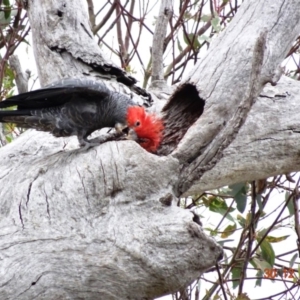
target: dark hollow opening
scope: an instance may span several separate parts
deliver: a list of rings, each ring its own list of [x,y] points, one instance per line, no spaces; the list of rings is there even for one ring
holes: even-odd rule
[[[163,109],[164,117],[165,128],[164,133],[164,137],[159,150],[157,154],[163,155],[167,155],[173,151],[176,147],[187,131],[194,122],[200,117],[203,112],[205,101],[199,97],[199,93],[194,85],[190,84],[184,84],[175,92],[169,101]]]
[[[57,14],[60,18],[61,17],[63,16],[63,12],[59,10],[57,10]]]

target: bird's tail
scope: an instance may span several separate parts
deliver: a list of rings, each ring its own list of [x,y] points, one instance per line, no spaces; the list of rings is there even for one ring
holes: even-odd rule
[[[20,110],[0,110],[0,122],[4,122],[13,123],[16,118],[24,116],[29,116],[30,114],[30,110],[24,109]]]

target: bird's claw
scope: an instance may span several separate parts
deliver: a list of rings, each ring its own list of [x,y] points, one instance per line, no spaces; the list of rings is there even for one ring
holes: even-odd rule
[[[81,151],[85,151],[93,147],[98,146],[101,144],[109,141],[122,140],[131,139],[126,137],[128,136],[122,131],[121,132],[117,131],[116,132],[100,136],[97,137],[89,140],[85,139],[79,139],[80,149]]]
[[[89,150],[91,148],[96,146],[100,144],[101,143],[93,143],[85,141],[83,144],[81,141],[79,150],[84,152],[85,151]]]

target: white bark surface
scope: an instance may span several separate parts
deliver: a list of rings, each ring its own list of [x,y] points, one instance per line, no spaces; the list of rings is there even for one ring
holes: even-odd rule
[[[221,248],[210,238],[205,235],[200,226],[192,221],[193,216],[190,212],[174,206],[165,206],[158,200],[162,196],[171,193],[178,171],[178,163],[173,159],[150,155],[133,142],[109,142],[87,152],[80,152],[76,149],[60,151],[64,145],[64,141],[43,133],[28,131],[14,142],[1,150],[0,197],[1,201],[0,230],[0,259],[1,263],[0,292],[0,299],[150,299],[177,289],[179,285],[187,284],[207,268],[214,264],[221,252]],[[13,180],[13,189],[9,180]]]
[[[95,43],[93,35],[91,31],[88,18],[86,1],[74,1],[72,4],[67,1],[29,0],[29,5],[28,14],[32,25],[33,47],[38,68],[39,78],[41,85],[46,85],[60,78],[66,77],[78,77],[78,74],[84,73],[88,74],[93,68],[87,64],[94,64],[104,67],[115,66],[110,60],[101,53],[99,46]]]
[[[234,141],[254,102],[264,85],[268,82],[276,83],[280,77],[281,72],[280,65],[292,44],[300,32],[300,2],[296,0],[275,2],[271,0],[263,1],[250,0],[245,1],[230,24],[213,42],[207,54],[195,67],[190,73],[184,83],[190,83],[195,84],[201,98],[206,101],[203,114],[188,131],[173,154],[177,158],[184,164],[178,189],[179,194],[188,194],[194,190],[193,185],[198,185],[199,180],[204,174],[216,165],[224,154],[224,150]],[[265,46],[259,46],[264,38]],[[268,113],[262,110],[263,114]],[[261,156],[258,151],[257,156]]]
[[[300,145],[299,141],[300,135],[300,122],[299,118],[300,104],[300,82],[290,79],[286,77],[282,77],[275,88],[268,84],[250,111],[244,124],[233,142],[224,150],[222,158],[212,169],[205,173],[201,179],[187,193],[199,192],[235,183],[267,178],[271,176],[293,172],[300,170]]]
[[[192,220],[193,214],[174,205],[168,206],[159,199],[197,192],[241,181],[263,178],[271,175],[299,170],[299,149],[299,83],[283,78],[277,87],[279,96],[258,98],[252,107],[252,102],[266,81],[270,80],[300,29],[300,2],[294,0],[285,2],[248,0],[225,31],[214,41],[208,54],[191,73],[186,81],[196,84],[200,96],[206,100],[205,112],[190,129],[175,151],[171,155],[160,157],[146,152],[133,141],[109,142],[84,152],[77,150],[76,138],[57,139],[43,132],[28,131],[12,143],[0,149],[0,299],[150,299],[176,290],[192,281],[208,268],[214,265],[221,254],[221,248],[210,238],[204,234],[202,228]],[[28,10],[32,25],[36,55],[43,85],[61,77],[91,74],[90,62],[105,64],[89,33],[86,13],[82,8],[83,1],[62,1],[30,0]],[[253,62],[253,52],[262,33],[266,38],[266,48],[256,55],[264,64]],[[237,130],[231,131],[227,124],[237,124]],[[246,122],[234,122],[238,119]]]
[[[166,36],[168,23],[173,13],[173,0],[162,0],[157,20],[154,34],[153,39],[151,55],[152,53],[152,71],[151,84],[149,88],[154,90],[157,89],[164,89],[167,84],[164,78],[163,54],[164,45],[164,41]]]

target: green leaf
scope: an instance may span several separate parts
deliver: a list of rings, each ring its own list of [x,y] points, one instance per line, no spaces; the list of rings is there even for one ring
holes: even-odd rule
[[[230,0],[223,0],[222,4],[221,5],[221,6],[225,6]]]
[[[295,212],[294,208],[293,199],[290,199],[291,195],[291,193],[290,192],[286,192],[285,195],[285,201],[287,202],[289,200],[288,204],[287,205],[287,206],[290,216],[293,216]]]
[[[252,300],[248,297],[247,293],[242,293],[239,295],[238,296],[236,299],[237,300]]]
[[[260,240],[266,233],[269,229],[269,228],[264,229],[266,228],[262,229],[256,233],[257,240]],[[279,226],[275,226],[271,228],[270,232],[271,232],[277,229],[281,228],[280,224]]]
[[[6,135],[5,137],[7,142],[10,143],[11,143],[12,139],[10,136]]]
[[[285,235],[287,236],[278,237],[268,236],[265,238],[265,242],[266,241],[270,243],[275,243],[280,242],[287,239],[289,236],[290,235]]]
[[[213,27],[217,26],[220,22],[220,18],[217,16],[215,16],[211,21]]]
[[[279,277],[283,278],[284,274],[286,277],[287,275],[285,275],[287,272],[288,272],[286,268],[285,269],[285,273],[284,273],[283,269],[284,270],[283,268],[279,268],[281,269],[277,269],[277,273],[276,276],[281,276]]]
[[[255,283],[255,287],[257,286],[261,287],[262,285],[262,279],[264,272],[262,270],[258,270],[256,274],[257,279]]]
[[[290,261],[289,265],[290,267],[291,268],[292,268],[295,262],[298,257],[298,253],[295,253]]]
[[[225,214],[225,218],[226,218],[234,223],[235,221],[233,217],[232,217],[230,213],[227,212],[227,209],[225,209],[218,207],[209,207],[209,209],[213,212],[221,214],[223,217]]]
[[[204,227],[204,230],[207,230],[210,234],[212,236],[217,236],[218,232],[213,229],[208,227]]]
[[[213,28],[217,33],[221,31],[220,20],[221,19],[217,16],[215,16],[211,21],[212,26]]]
[[[179,40],[178,38],[177,40],[177,45],[180,52],[184,51],[183,50],[183,49]]]
[[[254,268],[259,269],[256,274],[257,278],[255,285],[256,286],[262,286],[262,279],[264,276],[265,270],[268,269],[272,269],[272,266],[266,261],[256,257],[252,259],[251,258],[250,263]]]
[[[8,0],[3,0],[3,4],[5,5],[4,14],[5,19],[6,19],[10,18],[11,14],[11,10],[10,1]]]
[[[7,11],[1,11],[0,14],[0,27],[3,29],[7,27],[10,23],[11,17],[10,18],[11,14],[10,12],[8,18],[6,12]]]
[[[237,228],[237,227],[235,223],[232,225],[228,225],[225,229],[221,235],[221,238],[226,238],[234,233]]]
[[[263,212],[262,199],[262,198],[261,194],[257,194],[259,195],[256,195],[256,202],[258,205],[259,209],[261,213]]]
[[[245,210],[247,202],[247,184],[245,183],[239,183],[229,186],[230,190],[229,193],[234,199],[237,205],[237,208],[239,212],[243,213]]]
[[[232,279],[239,279],[241,274],[242,266],[240,263],[237,267],[232,268],[231,272],[232,276]],[[233,283],[233,289],[235,289],[239,284],[239,280],[235,280],[231,283]]]
[[[184,20],[187,21],[192,18],[192,14],[189,12],[184,12],[183,17]]]
[[[250,263],[254,268],[259,269],[256,274],[257,278],[255,285],[256,286],[261,286],[262,284],[262,278],[266,269],[270,269],[272,268],[270,264],[267,262],[261,259],[257,258],[254,258],[250,260]]]
[[[232,196],[233,197],[234,197],[242,190],[245,185],[245,183],[237,183],[229,186],[228,194]]]
[[[187,45],[191,45],[191,43],[193,43],[192,45],[194,49],[197,49],[201,47],[199,46],[201,46],[197,37],[198,36],[194,36],[196,35],[192,33],[188,34],[183,34],[183,36],[184,40]]]
[[[228,213],[234,211],[233,207],[229,209],[225,201],[225,200],[220,197],[215,196],[211,196],[207,197],[205,195],[202,199],[204,205],[209,208],[210,211],[218,213],[222,215],[223,217],[226,213],[226,218],[234,223],[236,223],[235,222],[234,218]]]
[[[234,239],[228,239],[226,240],[222,240],[216,242],[223,247],[225,243],[234,241]],[[225,255],[225,252],[224,253]]]
[[[273,267],[266,261],[255,257],[254,258],[250,260],[250,264],[255,268],[260,269],[263,273],[265,269],[269,269]]]
[[[3,83],[2,88],[4,91],[5,97],[8,98],[10,93],[15,85],[14,83],[15,75],[11,68],[10,69],[9,65],[6,65],[4,71],[4,75],[2,85]]]
[[[225,211],[222,213],[223,212],[219,212],[223,215],[225,215],[225,218],[232,222],[235,222],[234,218],[232,217],[230,213],[227,213]],[[224,214],[226,213],[226,215]]]
[[[201,20],[204,22],[209,22],[211,19],[211,15],[204,15],[206,14],[202,15]]]
[[[203,201],[204,205],[210,209],[212,211],[219,209],[227,210],[228,208],[228,206],[226,202],[223,198],[215,196],[210,196],[208,197],[203,197]],[[234,209],[232,208],[230,208],[229,211],[230,212],[234,211]]]
[[[204,35],[202,35],[199,37],[199,41],[204,41],[211,42],[211,38],[208,36],[203,34]]]
[[[6,19],[10,19],[11,15],[11,7],[6,7],[4,11],[5,20]]]
[[[273,267],[275,260],[275,254],[272,245],[268,242],[264,240],[260,245],[261,253],[264,260],[268,262],[271,266],[272,267]]]
[[[237,216],[237,220],[241,227],[244,228],[245,228],[246,222],[246,220],[242,215],[238,214]]]
[[[234,198],[237,204],[237,208],[239,212],[243,213],[245,210],[247,202],[247,196],[245,194],[241,193],[237,195],[236,194],[235,198]]]

